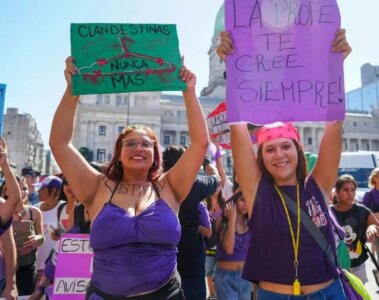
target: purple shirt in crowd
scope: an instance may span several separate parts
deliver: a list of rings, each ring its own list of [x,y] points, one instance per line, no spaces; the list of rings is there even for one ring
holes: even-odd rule
[[[242,276],[244,279],[254,282],[265,281],[288,285],[292,285],[295,277],[294,262],[294,252],[288,222],[283,205],[271,181],[263,175],[259,184],[249,225],[252,234]],[[300,232],[299,261],[299,280],[302,285],[310,285],[325,282],[338,276],[336,267],[331,264],[325,254],[305,227],[301,224]],[[300,187],[301,207],[310,217],[323,234],[328,242],[335,248],[335,243],[327,205],[321,191],[312,177],[308,176],[304,186]],[[296,201],[296,186],[281,186],[282,190]],[[289,211],[291,222],[296,229],[297,218]]]
[[[9,229],[12,224],[13,218],[11,218],[8,222],[1,226],[0,227],[0,236],[6,231]]]
[[[362,204],[366,206],[368,208],[374,213],[378,213],[379,211],[379,189],[378,191],[375,187],[368,192],[366,192],[362,200]]]
[[[209,213],[205,203],[204,202],[200,202],[198,206],[199,214],[199,224],[207,228],[211,228],[211,225]]]
[[[97,288],[106,293],[113,295],[128,296],[156,290],[168,282],[175,272],[176,266],[177,245],[179,241],[181,229],[177,216],[164,200],[160,199],[153,203],[137,216],[130,216],[126,211],[110,202],[106,203],[93,223],[91,228],[90,243],[94,251],[92,282]]]
[[[220,239],[220,237],[217,241],[217,249],[216,260],[219,261],[245,261],[251,237],[251,231],[247,231],[246,233],[242,234],[235,232],[235,240],[234,244],[233,253],[232,255],[229,255],[225,252]],[[222,239],[222,235],[221,233],[221,237]]]

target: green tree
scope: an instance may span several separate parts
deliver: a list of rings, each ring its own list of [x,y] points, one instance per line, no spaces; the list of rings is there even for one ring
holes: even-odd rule
[[[92,162],[93,160],[93,150],[92,152],[89,148],[85,147],[81,147],[80,146],[79,151],[82,155],[88,162]]]

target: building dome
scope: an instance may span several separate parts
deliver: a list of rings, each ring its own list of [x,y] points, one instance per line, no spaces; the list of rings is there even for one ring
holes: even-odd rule
[[[224,3],[223,3],[218,12],[215,21],[214,32],[214,36],[219,35],[219,32],[225,30],[225,16]]]

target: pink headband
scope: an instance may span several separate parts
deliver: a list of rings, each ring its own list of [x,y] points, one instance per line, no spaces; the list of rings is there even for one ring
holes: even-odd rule
[[[290,138],[296,140],[298,143],[300,138],[298,132],[296,128],[292,123],[277,122],[265,125],[259,129],[256,133],[256,137],[257,145],[259,146],[264,142],[279,138]]]

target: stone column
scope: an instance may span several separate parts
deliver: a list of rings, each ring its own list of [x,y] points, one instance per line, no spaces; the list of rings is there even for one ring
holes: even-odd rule
[[[298,127],[298,131],[300,136],[300,142],[304,145],[305,145],[304,132],[304,127]]]
[[[311,126],[311,130],[312,144],[312,152],[314,153],[318,153],[317,145],[316,128],[312,127]]]
[[[358,138],[357,140],[358,146],[358,150],[362,150],[362,139]]]

